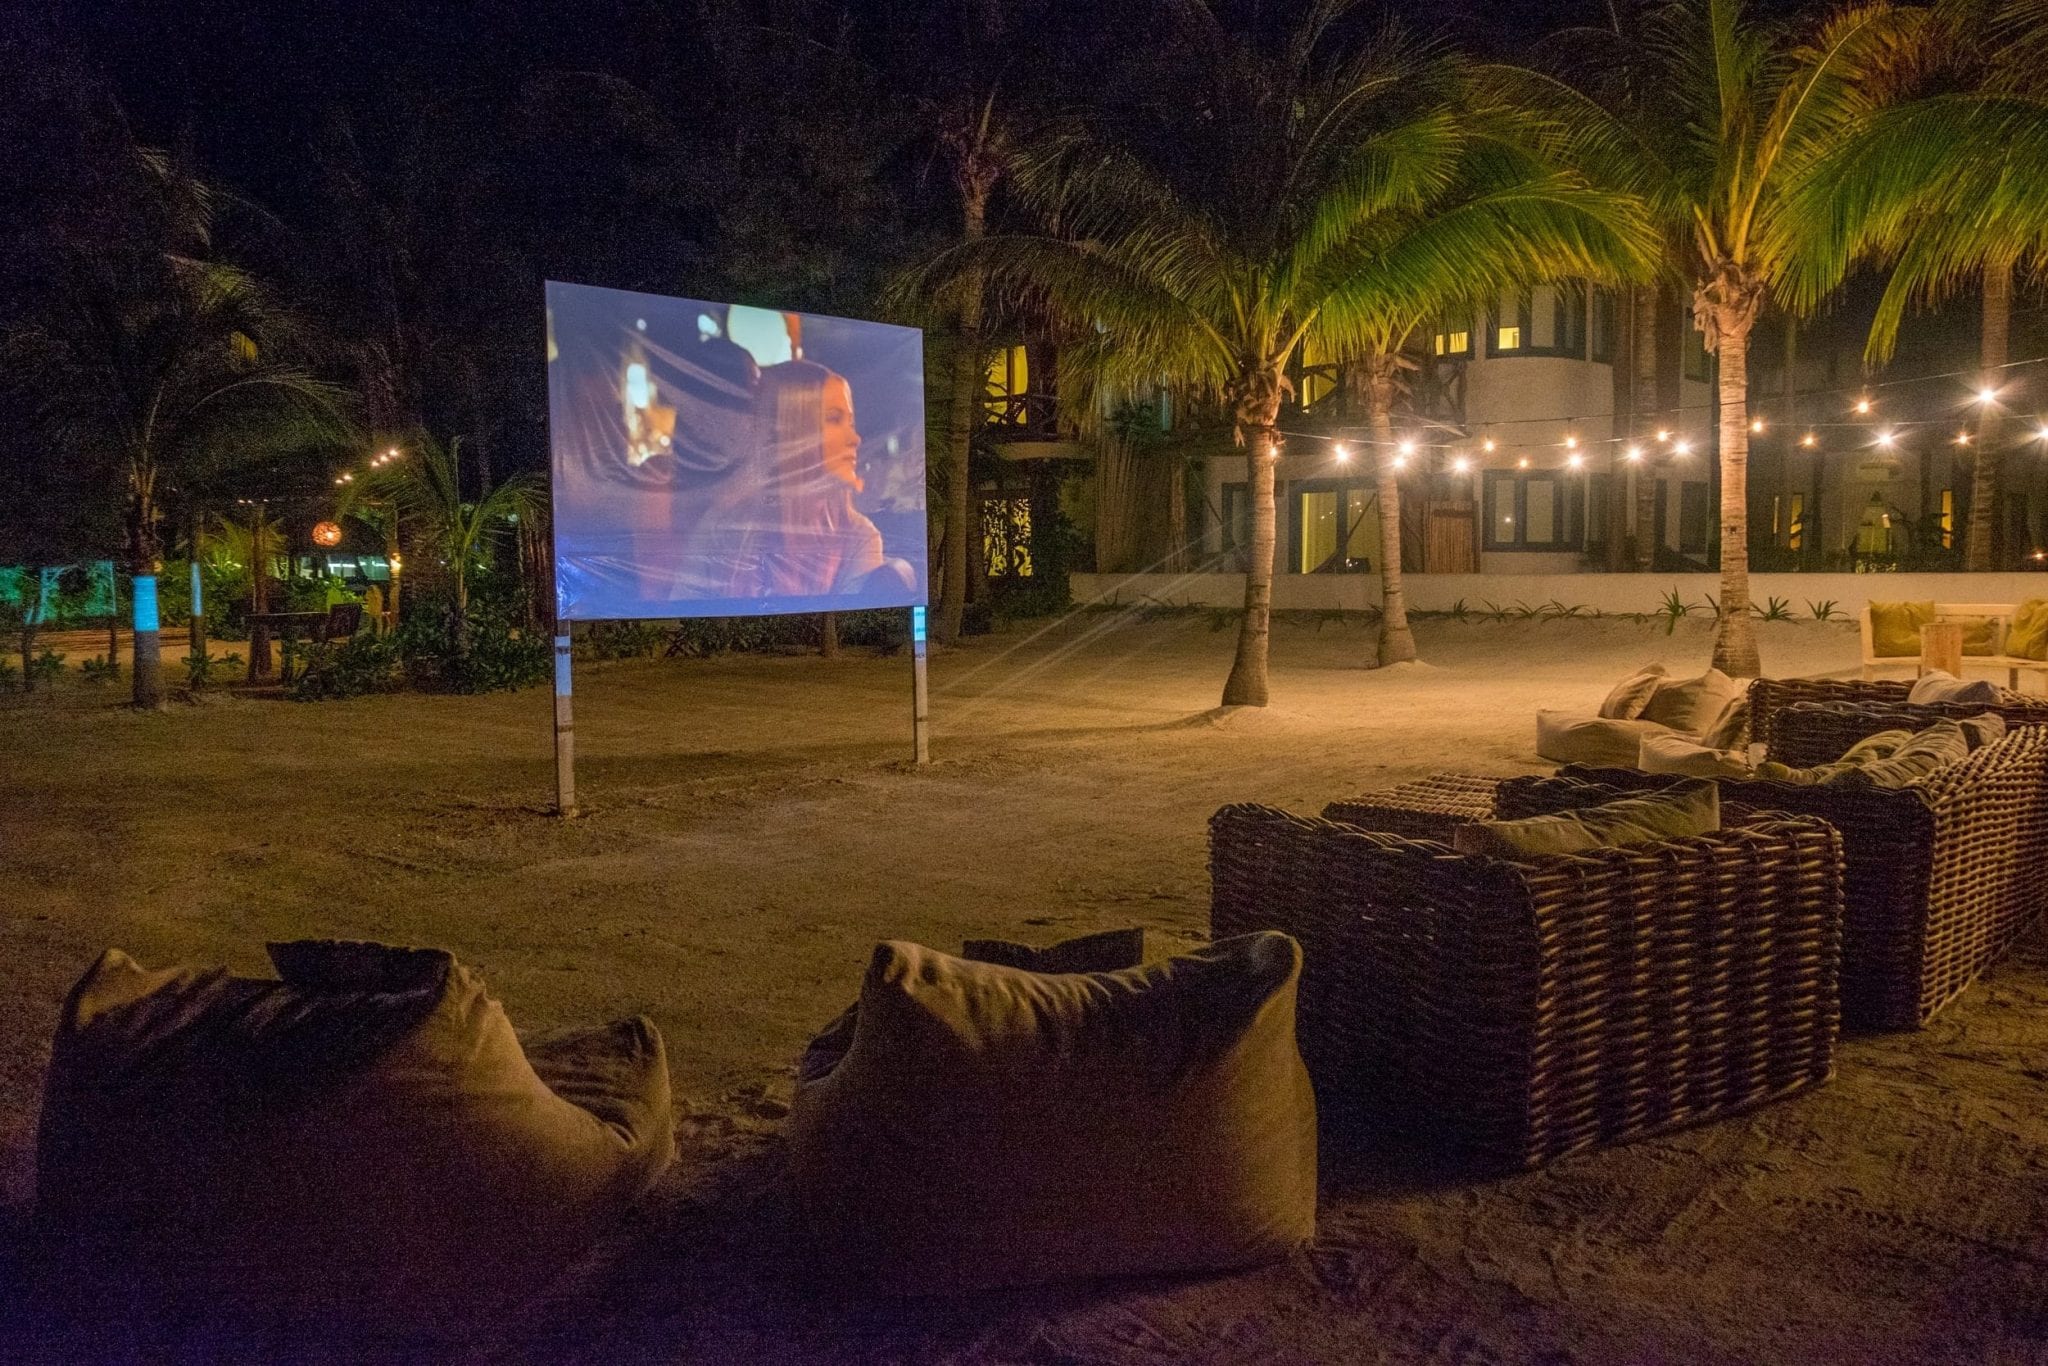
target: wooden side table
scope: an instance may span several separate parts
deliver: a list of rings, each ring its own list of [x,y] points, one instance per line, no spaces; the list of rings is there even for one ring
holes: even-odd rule
[[[1959,678],[1962,672],[1963,625],[1957,622],[1934,622],[1921,627],[1921,645],[1920,674],[1937,669]]]

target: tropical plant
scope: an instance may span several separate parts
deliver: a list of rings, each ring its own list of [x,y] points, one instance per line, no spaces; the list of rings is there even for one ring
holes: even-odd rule
[[[1251,525],[1245,607],[1224,705],[1267,703],[1280,408],[1291,388],[1287,368],[1304,349],[1362,364],[1377,461],[1384,545],[1399,546],[1398,467],[1392,421],[1403,351],[1416,330],[1447,306],[1544,279],[1610,277],[1647,259],[1652,243],[1633,199],[1542,163],[1517,140],[1514,123],[1474,112],[1455,61],[1388,28],[1350,56],[1328,57],[1325,39],[1350,2],[1316,4],[1276,53],[1224,31],[1205,5],[1175,7],[1190,38],[1170,96],[1040,142],[1023,154],[1014,187],[1051,229],[1043,236],[996,236],[943,254],[918,280],[980,278],[1001,295],[1045,306],[1076,338],[1062,353],[1062,392],[1075,371],[1124,394],[1162,383],[1223,403],[1248,460]],[[1397,554],[1383,554],[1383,603],[1379,663],[1414,658]]]
[[[1753,604],[1751,610],[1759,620],[1770,622],[1794,620],[1794,616],[1789,599],[1770,596],[1763,607],[1758,607]]]
[[[1678,622],[1689,616],[1692,610],[1691,604],[1687,603],[1677,589],[1671,589],[1664,597],[1656,615],[1661,616],[1665,622],[1667,635],[1674,634]]]
[[[1780,21],[1750,12],[1741,0],[1671,0],[1649,7],[1613,59],[1635,65],[1628,81],[1571,82],[1528,70],[1489,68],[1489,87],[1525,111],[1535,136],[1553,135],[1558,152],[1601,182],[1632,188],[1649,202],[1672,240],[1688,245],[1693,323],[1718,361],[1716,411],[1721,480],[1719,610],[1712,662],[1729,674],[1755,677],[1760,671],[1748,575],[1748,352],[1750,336],[1768,294],[1791,297],[1796,261],[1781,220],[1798,211],[1790,195],[1812,168],[1894,95],[1894,74],[1919,29],[1920,12],[1879,2],[1844,8],[1817,22]]]
[[[423,437],[411,445],[404,458],[387,462],[350,486],[361,485],[364,496],[388,499],[401,523],[410,525],[409,543],[434,555],[446,573],[450,648],[458,655],[469,649],[470,577],[479,567],[488,566],[491,552],[523,515],[532,515],[541,502],[541,483],[523,474],[481,489],[473,500],[463,495],[459,437],[444,444]]]
[[[125,494],[128,568],[138,577],[154,579],[162,559],[161,501],[170,485],[192,490],[231,465],[325,445],[338,435],[336,391],[306,367],[304,328],[259,279],[213,254],[217,194],[161,154],[134,147],[134,184],[147,203],[136,211],[156,228],[137,240],[75,257],[57,304],[9,331],[9,360],[36,375],[43,400],[37,416],[46,442],[85,460],[112,459]],[[138,632],[133,670],[134,702],[153,707],[162,701],[159,643],[153,632]]]
[[[1836,600],[1829,599],[1816,601],[1808,600],[1807,606],[1810,615],[1816,622],[1845,621],[1849,619],[1846,613],[1840,611]]]
[[[119,666],[104,655],[96,655],[83,660],[79,667],[84,682],[95,687],[102,686],[119,678]]]
[[[1861,259],[1891,267],[1867,342],[1866,357],[1875,364],[1890,358],[1906,313],[1916,305],[1934,305],[1975,286],[1980,296],[1980,384],[1990,394],[1977,423],[1964,567],[1977,571],[1992,570],[2001,485],[2000,394],[2009,360],[2012,295],[2016,273],[2048,265],[2048,208],[2037,189],[2048,170],[2048,7],[2039,0],[1936,0],[1907,59],[1891,74],[1905,94],[1860,118],[1846,136],[1812,164],[1789,197],[1790,210],[1773,227],[1793,265],[1784,290],[1794,304],[1809,308],[1827,295]]]

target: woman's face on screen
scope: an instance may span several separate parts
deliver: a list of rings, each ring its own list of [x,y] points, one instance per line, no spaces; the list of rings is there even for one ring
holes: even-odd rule
[[[861,438],[856,429],[852,397],[848,380],[835,375],[824,381],[821,408],[821,438],[824,467],[834,479],[859,487],[856,462]]]

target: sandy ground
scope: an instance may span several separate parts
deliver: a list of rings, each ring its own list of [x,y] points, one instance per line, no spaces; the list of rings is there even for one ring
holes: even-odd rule
[[[986,933],[1039,941],[1136,923],[1162,953],[1200,940],[1207,920],[1204,820],[1222,802],[1254,799],[1312,812],[1330,799],[1439,770],[1534,771],[1532,711],[1539,705],[1591,706],[1632,663],[1704,667],[1707,625],[1421,623],[1425,665],[1367,672],[1368,628],[1336,620],[1275,626],[1273,707],[1213,715],[1233,638],[1200,616],[1088,615],[974,642],[933,658],[933,764],[908,764],[908,661],[860,654],[586,666],[577,684],[585,816],[552,819],[546,692],[464,699],[397,695],[322,706],[233,698],[138,716],[73,683],[53,700],[0,703],[0,1186],[13,1222],[32,1192],[32,1132],[47,1041],[65,988],[104,946],[119,945],[148,963],[209,959],[259,973],[264,940],[329,935],[445,946],[481,967],[522,1028],[648,1013],[666,1035],[682,1114],[683,1157],[632,1226],[479,1358],[611,1362],[2045,1361],[2048,1344],[2048,936],[2037,935],[1922,1034],[1850,1041],[1837,1080],[1811,1096],[1705,1129],[1570,1159],[1516,1179],[1442,1186],[1367,1162],[1326,1182],[1318,1243],[1288,1263],[1233,1278],[1098,1286],[906,1305],[822,1293],[784,1212],[777,1135],[800,1046],[852,996],[873,940],[899,936],[947,948]],[[1847,669],[1855,660],[1854,628],[1803,623],[1764,626],[1766,667],[1781,675]]]

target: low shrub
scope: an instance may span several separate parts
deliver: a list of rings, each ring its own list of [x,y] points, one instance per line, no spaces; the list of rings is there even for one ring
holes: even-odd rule
[[[346,640],[309,655],[306,669],[293,684],[289,694],[296,700],[308,701],[350,697],[402,688],[405,677],[397,642],[393,637],[360,632]]]
[[[230,652],[221,656],[212,656],[205,654],[183,656],[182,661],[187,671],[187,685],[194,691],[202,691],[220,682],[225,682],[228,676],[243,667],[244,661],[239,654]]]
[[[96,655],[81,662],[80,669],[84,681],[91,686],[103,686],[119,679],[119,665],[109,661],[105,655]]]

